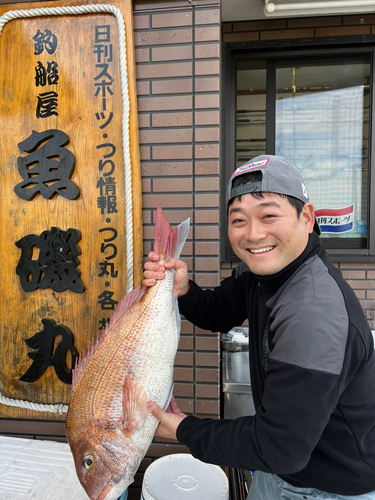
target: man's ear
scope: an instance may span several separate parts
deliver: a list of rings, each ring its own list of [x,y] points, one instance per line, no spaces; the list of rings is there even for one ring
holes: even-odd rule
[[[310,203],[305,203],[304,205],[300,216],[301,220],[305,225],[308,230],[309,235],[313,232],[315,220],[314,209],[313,205]]]

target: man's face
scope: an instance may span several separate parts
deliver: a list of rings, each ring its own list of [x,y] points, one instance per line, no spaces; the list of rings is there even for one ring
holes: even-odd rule
[[[306,203],[299,218],[295,209],[285,197],[272,193],[265,193],[263,197],[258,199],[249,194],[242,195],[240,202],[237,197],[229,208],[228,217],[228,234],[233,250],[240,259],[245,262],[253,273],[259,275],[272,275],[283,269],[298,257],[306,247],[309,233],[313,232],[314,220],[314,209],[310,203]]]

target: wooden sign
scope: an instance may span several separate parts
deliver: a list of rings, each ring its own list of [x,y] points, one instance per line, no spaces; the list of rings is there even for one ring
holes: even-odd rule
[[[128,81],[128,68],[135,60],[128,61],[129,45],[125,46],[121,12],[115,7],[113,15],[108,6],[98,5],[98,12],[89,12],[90,5],[74,8],[68,13],[57,13],[56,9],[32,11],[26,18],[24,12],[15,11],[12,20],[4,24],[0,38],[0,170],[1,174],[0,195],[0,280],[2,292],[0,302],[0,392],[11,404],[0,404],[0,417],[35,418],[63,418],[57,414],[69,402],[72,364],[110,318],[124,294],[139,284],[142,253],[140,222],[141,204],[137,125],[133,73]],[[59,405],[51,412],[35,412],[35,403],[43,405]],[[12,405],[12,401],[30,402],[30,409],[22,409]]]

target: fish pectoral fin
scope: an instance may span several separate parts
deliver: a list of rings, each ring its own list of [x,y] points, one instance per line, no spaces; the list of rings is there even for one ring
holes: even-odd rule
[[[145,421],[151,412],[150,411],[147,406],[148,398],[146,393],[137,382],[133,374],[128,374],[123,387],[123,397],[122,401],[124,422],[123,423],[123,433],[130,438],[131,434],[141,429]]]

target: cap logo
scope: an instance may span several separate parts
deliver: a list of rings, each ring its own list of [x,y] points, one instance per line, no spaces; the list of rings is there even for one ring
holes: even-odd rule
[[[301,183],[302,187],[302,191],[304,196],[307,198],[308,198],[307,188],[306,187],[304,183]]]
[[[267,165],[269,161],[269,158],[265,159],[254,162],[247,163],[243,165],[236,169],[234,173],[233,172],[232,177],[239,174],[255,169],[257,169],[263,167]]]

